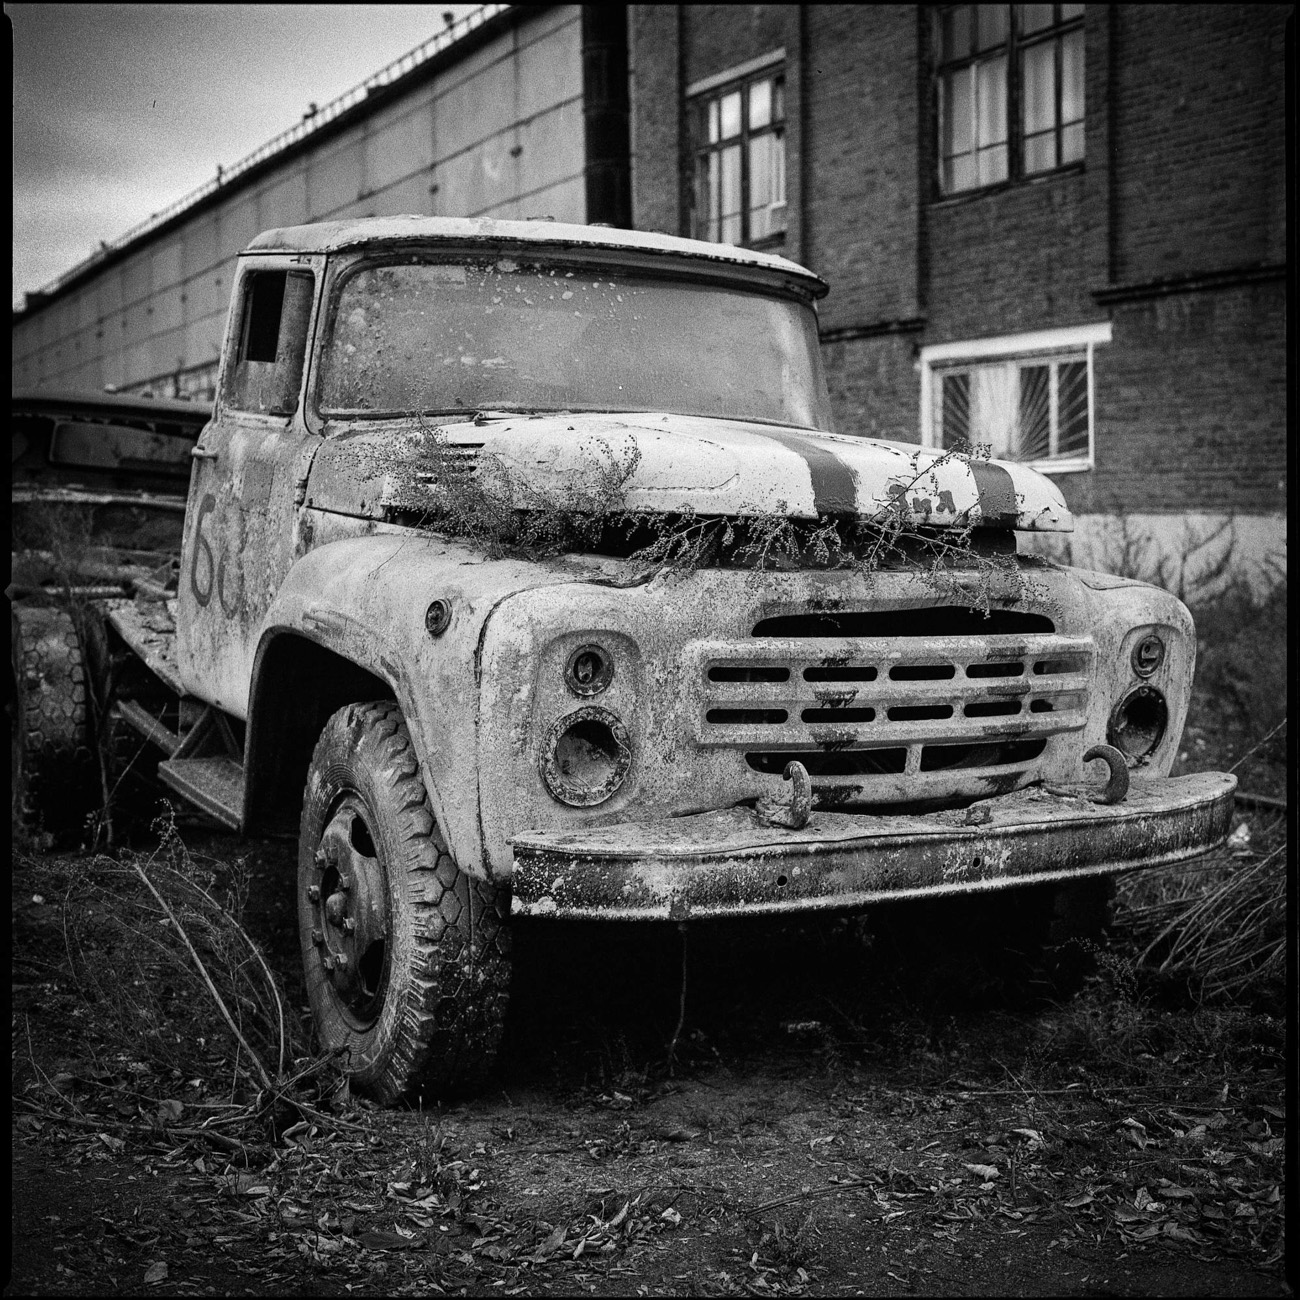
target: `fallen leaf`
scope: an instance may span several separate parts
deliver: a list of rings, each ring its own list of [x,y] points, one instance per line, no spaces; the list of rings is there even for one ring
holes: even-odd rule
[[[980,1178],[985,1181],[991,1181],[999,1177],[999,1172],[995,1166],[982,1164],[972,1164],[963,1162],[963,1167]]]
[[[157,1112],[157,1117],[159,1124],[164,1125],[177,1122],[182,1116],[184,1109],[183,1103],[174,1099],[167,1099],[160,1102]]]
[[[168,1276],[168,1266],[165,1262],[159,1261],[150,1265],[143,1278],[144,1283],[148,1285],[155,1285],[165,1280]]]

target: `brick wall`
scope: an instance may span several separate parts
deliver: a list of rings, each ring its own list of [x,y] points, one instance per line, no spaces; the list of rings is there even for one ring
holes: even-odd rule
[[[1113,342],[1095,349],[1097,469],[1087,474],[1060,475],[1057,480],[1075,512],[1174,512],[1205,509],[1249,513],[1286,511],[1286,299],[1284,283],[1274,282],[1118,304],[1113,308]]]
[[[831,284],[831,293],[821,306],[824,327],[839,329],[918,315],[918,17],[913,6],[813,6],[808,10],[804,96],[805,199],[803,260]]]
[[[1258,262],[1281,262],[1285,255],[1284,27],[1291,6],[1201,5],[1155,6],[1116,6],[1114,97],[1116,213],[1116,277],[1119,282],[1136,282]]]
[[[1105,267],[1092,261],[1085,200],[1086,173],[1062,173],[967,200],[953,199],[930,205],[927,215],[929,255],[926,344],[1006,334],[1106,319],[1106,312],[1093,301],[1090,290],[1105,286]]]
[[[739,64],[785,46],[789,6],[779,5],[730,5],[692,4],[683,6],[684,64],[686,85],[722,73]]]
[[[874,337],[840,340],[824,343],[822,350],[836,432],[913,443],[918,442],[919,376],[915,360],[914,336],[898,333]]]
[[[1284,6],[1088,6],[1085,19],[1087,124],[1084,168],[982,194],[936,199],[928,23],[915,6],[811,6],[789,6],[686,6],[682,11],[681,83],[707,76],[784,45],[788,77],[803,84],[789,99],[792,203],[790,252],[832,284],[821,311],[828,382],[838,430],[906,441],[919,438],[918,346],[1110,320],[1114,339],[1095,349],[1096,469],[1056,478],[1077,513],[1285,510],[1286,402],[1285,284],[1279,280],[1214,287],[1186,284],[1164,297],[1107,296],[1108,290],[1285,259]],[[667,7],[638,7],[638,67],[679,57]],[[669,173],[658,162],[655,183],[641,186],[637,220],[674,202],[658,189]],[[642,104],[639,118],[666,143],[654,106]]]

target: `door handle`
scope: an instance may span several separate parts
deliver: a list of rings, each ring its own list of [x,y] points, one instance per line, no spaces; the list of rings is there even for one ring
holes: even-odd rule
[[[196,460],[204,460],[217,461],[219,453],[217,451],[198,447],[193,447],[190,453],[191,457]]]

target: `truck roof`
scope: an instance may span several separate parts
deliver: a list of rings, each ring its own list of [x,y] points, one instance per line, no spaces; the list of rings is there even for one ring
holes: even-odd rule
[[[303,253],[328,253],[378,242],[460,243],[481,241],[604,249],[665,255],[776,273],[797,281],[803,290],[819,298],[829,290],[825,282],[802,266],[774,254],[654,232],[556,222],[544,219],[514,220],[398,215],[319,223],[267,230],[256,237],[245,251],[250,253],[276,251]]]

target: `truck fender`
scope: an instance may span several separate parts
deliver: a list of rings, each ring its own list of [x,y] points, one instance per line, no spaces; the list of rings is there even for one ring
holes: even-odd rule
[[[461,870],[488,879],[479,818],[477,733],[479,703],[478,660],[483,630],[493,609],[515,590],[554,582],[557,576],[536,563],[489,561],[439,537],[405,532],[348,538],[318,546],[293,565],[263,620],[251,675],[246,752],[246,830],[289,830],[296,820],[312,750],[328,716],[346,704],[374,698],[395,698],[409,727],[434,816]]]

